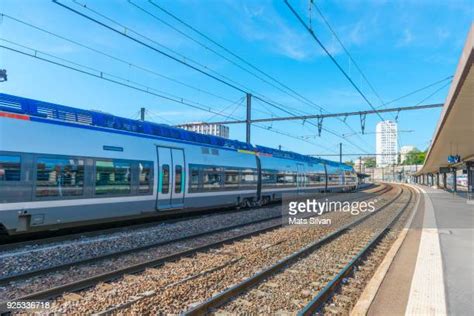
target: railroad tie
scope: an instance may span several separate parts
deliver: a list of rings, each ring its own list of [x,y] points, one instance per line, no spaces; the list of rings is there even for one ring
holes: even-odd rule
[[[276,283],[272,282],[267,282],[263,284],[267,287],[275,288],[277,288],[280,286]]]
[[[335,306],[330,306],[326,307],[326,312],[325,314],[343,315],[345,311],[343,308]]]
[[[67,293],[63,295],[64,300],[72,302],[74,301],[78,301],[78,300],[82,299],[82,296],[76,293]]]
[[[97,286],[97,288],[103,290],[107,291],[110,290],[114,288],[111,284],[103,282],[100,282]]]
[[[342,303],[346,305],[348,304],[352,304],[352,298],[348,296],[342,295],[336,295],[335,297],[335,301],[338,302]]]

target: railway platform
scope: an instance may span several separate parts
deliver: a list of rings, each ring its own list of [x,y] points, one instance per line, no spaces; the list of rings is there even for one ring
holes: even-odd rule
[[[390,252],[380,266],[353,310],[352,314],[359,315],[367,314],[372,315],[466,315],[472,313],[474,297],[474,205],[461,196],[438,189],[422,186],[416,186],[421,194],[417,210],[413,215],[412,219],[393,246]]]

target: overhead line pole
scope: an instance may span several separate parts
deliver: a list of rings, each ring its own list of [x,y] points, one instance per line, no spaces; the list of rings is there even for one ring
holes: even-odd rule
[[[246,96],[246,143],[249,144],[250,144],[251,140],[251,101],[252,95],[249,93],[247,93]]]
[[[339,146],[339,151],[340,163],[342,163],[342,143],[340,143]]]

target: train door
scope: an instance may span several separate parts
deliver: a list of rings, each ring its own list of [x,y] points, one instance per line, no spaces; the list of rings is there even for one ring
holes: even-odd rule
[[[184,153],[183,149],[172,148],[159,146],[157,147],[158,163],[158,183],[157,206],[157,210],[177,209],[182,208],[184,204],[185,167]]]
[[[297,178],[296,176],[297,186],[298,192],[302,191],[302,190],[305,186],[305,169],[303,164],[301,164],[297,163]]]

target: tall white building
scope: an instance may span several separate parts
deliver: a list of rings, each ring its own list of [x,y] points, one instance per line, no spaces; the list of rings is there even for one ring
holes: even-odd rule
[[[397,140],[398,135],[397,128],[397,123],[393,121],[388,120],[380,122],[376,125],[376,163],[377,167],[383,167],[389,165],[396,164],[397,162],[398,145]]]
[[[219,137],[229,138],[229,127],[224,125],[208,123],[198,122],[189,122],[191,123],[186,123],[179,125],[176,126],[176,127],[195,132],[208,135],[221,136]]]

